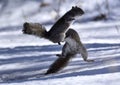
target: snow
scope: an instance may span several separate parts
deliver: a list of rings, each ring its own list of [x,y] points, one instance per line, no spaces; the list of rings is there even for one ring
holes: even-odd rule
[[[97,6],[98,3],[101,7],[100,11],[104,13],[108,11],[105,7],[105,0],[98,0],[100,1],[92,0],[87,1],[83,0],[66,0],[66,2],[62,4],[60,13],[61,17],[67,10],[71,9],[71,6],[77,4],[85,10],[85,15],[82,16],[69,27],[74,29],[78,32],[81,39],[87,49],[89,57],[87,58],[96,60],[90,63],[83,61],[80,55],[78,55],[70,61],[67,67],[57,73],[48,75],[43,75],[49,67],[57,58],[55,55],[61,52],[62,47],[64,43],[61,45],[55,44],[45,39],[39,38],[34,36],[26,35],[22,33],[22,26],[25,21],[32,22],[37,22],[43,24],[49,30],[56,20],[55,21],[55,16],[53,8],[57,8],[57,0],[54,3],[54,0],[46,0],[44,1],[53,5],[43,8],[39,8],[41,0],[8,0],[9,3],[6,5],[2,3],[7,3],[7,0],[0,0],[0,13],[1,11],[0,18],[0,85],[119,85],[120,83],[120,57],[120,13],[117,12],[120,8],[119,0],[108,0],[110,4],[110,12],[108,20],[93,21],[92,18],[98,15],[99,13]]]
[[[66,77],[68,78],[64,77],[66,78],[54,78],[51,80],[52,79],[48,79],[46,80],[47,79],[40,80],[26,81],[22,83],[9,83],[9,84],[10,85],[22,85],[20,84],[25,85],[35,85],[33,84],[38,85],[107,85],[105,84],[114,85],[119,85],[119,83],[120,77],[117,75],[120,75],[119,73],[111,73],[113,74],[108,74],[94,75],[90,76],[92,75],[88,76],[89,75],[85,76],[87,75],[81,76]],[[5,84],[0,84],[3,85],[8,85],[8,84],[7,84],[3,83]]]

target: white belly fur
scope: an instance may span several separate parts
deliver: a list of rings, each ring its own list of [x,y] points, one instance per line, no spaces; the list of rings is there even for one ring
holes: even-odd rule
[[[77,49],[79,45],[78,44],[74,39],[70,38],[66,38],[65,40],[68,44],[66,50],[70,52],[75,51],[77,51]]]

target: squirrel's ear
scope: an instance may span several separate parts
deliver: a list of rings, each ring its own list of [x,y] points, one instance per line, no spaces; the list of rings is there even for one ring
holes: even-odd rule
[[[72,10],[73,9],[76,7],[72,6]]]
[[[78,8],[76,5],[75,8]]]

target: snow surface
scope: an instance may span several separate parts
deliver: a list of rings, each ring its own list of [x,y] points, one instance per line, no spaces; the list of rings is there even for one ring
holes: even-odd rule
[[[45,76],[43,75],[49,67],[57,58],[54,54],[61,53],[62,45],[58,45],[51,42],[45,39],[42,39],[34,36],[26,35],[22,33],[22,24],[26,21],[34,22],[38,22],[44,24],[48,31],[55,21],[54,18],[54,14],[52,8],[57,7],[55,0],[44,0],[49,3],[53,5],[48,7],[43,8],[39,9],[40,2],[43,0],[1,0],[0,5],[0,12],[1,10],[0,19],[0,85],[120,85],[120,29],[120,13],[117,11],[120,10],[120,0],[109,0],[110,4],[110,9],[111,7],[110,14],[107,20],[95,21],[91,21],[91,17],[92,18],[98,14],[96,3],[101,6],[100,12],[107,12],[104,4],[105,0],[88,0],[88,1],[84,0],[66,0],[66,3],[62,4],[60,13],[61,17],[67,10],[71,9],[71,6],[76,4],[81,6],[85,11],[86,13],[70,26],[70,28],[74,28],[79,34],[82,41],[87,49],[89,55],[88,59],[94,59],[96,62],[89,63],[84,61],[79,54],[73,59],[72,59],[67,67],[57,73]],[[8,4],[3,4],[4,1],[8,1]]]

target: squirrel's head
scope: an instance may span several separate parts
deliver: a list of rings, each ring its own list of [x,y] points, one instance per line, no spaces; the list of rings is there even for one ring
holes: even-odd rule
[[[68,39],[66,40],[70,39],[75,40],[77,42],[81,41],[80,40],[80,38],[77,32],[78,31],[73,30],[75,29],[70,29],[66,32],[65,36],[65,40]]]
[[[84,14],[84,12],[80,7],[76,6],[72,6],[71,12],[73,16],[80,16]]]
[[[70,37],[72,38],[77,36],[75,35],[78,34],[75,30],[70,28],[70,30],[69,28],[65,35],[66,37],[64,38]]]

